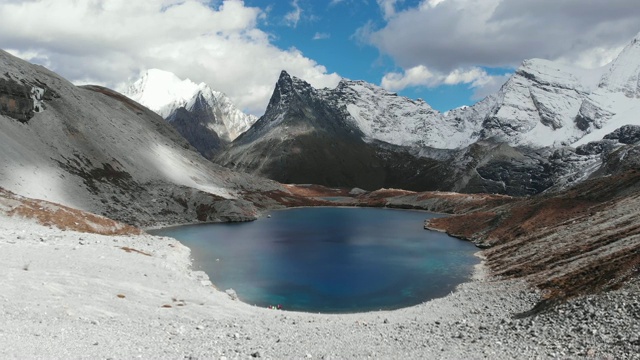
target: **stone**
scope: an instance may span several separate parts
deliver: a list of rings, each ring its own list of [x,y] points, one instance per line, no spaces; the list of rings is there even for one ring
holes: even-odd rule
[[[239,299],[238,298],[237,294],[234,289],[228,289],[224,292],[229,296],[230,299],[235,301]]]

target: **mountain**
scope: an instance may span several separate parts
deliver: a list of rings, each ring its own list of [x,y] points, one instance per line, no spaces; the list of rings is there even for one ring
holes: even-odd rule
[[[422,100],[414,100],[388,92],[378,86],[361,81],[343,80],[336,89],[325,89],[323,93],[326,99],[333,102],[334,106],[344,109],[344,116],[370,139],[384,141],[395,145],[429,147],[443,149],[460,149],[480,140],[492,140],[506,143],[513,147],[524,146],[534,148],[573,145],[588,134],[593,134],[589,139],[600,139],[607,133],[622,125],[629,123],[640,125],[640,120],[627,115],[640,107],[636,97],[639,68],[638,54],[640,47],[636,38],[610,66],[588,70],[540,59],[526,60],[496,94],[491,95],[473,106],[456,109],[443,113],[434,110]],[[616,124],[604,131],[598,131],[608,124]]]
[[[214,160],[225,166],[287,183],[313,183],[331,186],[356,187],[375,189],[385,186],[403,186],[409,188],[429,183],[437,187],[441,177],[440,162],[432,159],[417,159],[409,153],[408,149],[395,147],[390,144],[366,141],[366,134],[346,115],[346,110],[335,105],[325,90],[314,89],[310,84],[283,71],[279,78],[265,113],[249,130],[237,138],[227,149],[215,156]],[[432,169],[421,172],[409,166],[419,164],[419,169]]]
[[[43,67],[30,64],[0,50],[0,151],[2,158],[0,165],[0,187],[17,194],[50,201],[99,214],[134,225],[224,220],[247,220],[255,218],[263,201],[268,206],[279,206],[269,195],[289,192],[275,182],[232,171],[214,164],[200,156],[164,119],[140,104],[114,91],[96,86],[78,87]],[[245,200],[245,196],[252,196],[252,201]]]
[[[385,91],[371,84],[344,80],[334,89],[315,89],[302,80],[282,71],[265,114],[245,133],[214,157],[214,161],[224,166],[286,183],[311,183],[329,186],[357,187],[369,190],[385,187],[391,187],[420,191],[435,190],[500,193],[515,195],[527,195],[541,192],[559,183],[567,184],[579,178],[571,175],[600,160],[598,154],[578,155],[569,150],[559,152],[553,149],[535,150],[524,147],[514,147],[494,139],[476,140],[461,148],[440,149],[423,146],[426,141],[436,142],[444,147],[445,141],[461,143],[479,138],[481,121],[472,122],[480,107],[491,104],[492,98],[472,108],[452,111],[442,123],[429,120],[443,116],[421,101],[413,101]],[[427,121],[416,122],[421,126],[415,131],[407,131],[407,123],[411,126],[417,124],[402,114],[427,115]]]
[[[362,132],[365,140],[376,140],[386,142],[394,145],[428,147],[444,149],[450,149],[468,145],[468,139],[473,138],[480,124],[473,124],[473,118],[465,122],[460,121],[453,116],[454,112],[445,117],[422,100],[413,100],[387,91],[375,85],[362,81],[355,81],[343,79],[335,89],[323,89],[319,95],[332,106],[342,110],[342,115],[346,121]]]
[[[528,195],[566,186],[602,174],[611,154],[624,143],[614,141],[596,142],[625,125],[640,127],[638,85],[640,65],[640,43],[635,38],[612,64],[598,69],[587,70],[539,59],[527,60],[498,91],[474,105],[440,113],[421,100],[412,100],[363,81],[342,80],[335,89],[315,89],[307,83],[284,72],[280,76],[265,115],[226,149],[215,156],[214,161],[233,168],[285,182],[314,183],[332,186],[354,186],[370,189],[377,187],[398,187],[414,190],[447,190],[473,192],[495,192],[516,195]]]
[[[214,90],[204,83],[197,84],[188,79],[182,80],[172,73],[156,69],[151,69],[125,90],[125,95],[154,111],[164,118],[202,154],[206,157],[210,157],[226,143],[232,141],[251,126],[257,120],[256,116],[242,113],[225,94]]]

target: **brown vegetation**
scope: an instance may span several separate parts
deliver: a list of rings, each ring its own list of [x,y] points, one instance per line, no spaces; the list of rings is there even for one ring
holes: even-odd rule
[[[242,194],[242,198],[250,201],[258,206],[272,207],[273,206],[293,207],[314,206],[330,206],[336,204],[313,197],[307,197],[294,192],[286,192],[278,190],[269,191],[256,193],[246,193]]]
[[[331,188],[315,184],[307,185],[290,184],[284,186],[293,194],[302,197],[320,197],[349,196],[349,189],[341,188]]]
[[[623,174],[586,182],[566,192],[527,198],[496,206],[491,211],[473,212],[457,216],[429,220],[428,226],[491,248],[485,251],[488,265],[495,275],[509,277],[524,277],[544,291],[545,299],[541,306],[578,295],[617,288],[631,277],[640,275],[640,172],[632,171]]]
[[[32,219],[45,226],[55,226],[62,230],[71,230],[80,232],[101,234],[104,235],[134,235],[141,234],[143,231],[135,227],[123,224],[105,217],[60,205],[42,200],[31,199],[16,195],[6,190],[0,188],[0,209],[4,208],[7,215],[12,216],[20,216],[25,218]]]

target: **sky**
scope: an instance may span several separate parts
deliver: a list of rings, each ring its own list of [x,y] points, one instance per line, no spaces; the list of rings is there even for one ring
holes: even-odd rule
[[[99,84],[122,91],[148,69],[157,68],[173,72],[179,77],[207,83],[214,89],[224,92],[243,110],[260,116],[265,109],[281,70],[303,79],[319,88],[336,86],[340,79],[364,80],[411,98],[421,98],[440,112],[474,103],[498,89],[526,58],[543,58],[592,69],[607,64],[640,32],[640,7],[635,0],[256,0],[143,0],[0,0],[0,48],[31,62],[43,65],[77,84]]]

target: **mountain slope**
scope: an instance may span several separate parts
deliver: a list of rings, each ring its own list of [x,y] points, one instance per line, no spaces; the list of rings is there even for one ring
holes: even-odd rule
[[[279,184],[230,171],[212,164],[197,154],[189,144],[159,116],[141,105],[116,92],[96,86],[77,87],[43,67],[32,65],[0,50],[1,85],[0,93],[0,151],[3,160],[0,164],[0,186],[17,194],[51,201],[100,214],[131,224],[141,225],[162,222],[180,223],[198,220],[234,220],[250,219],[256,216],[257,210],[254,205],[242,199],[243,193],[256,192],[283,191]]]

